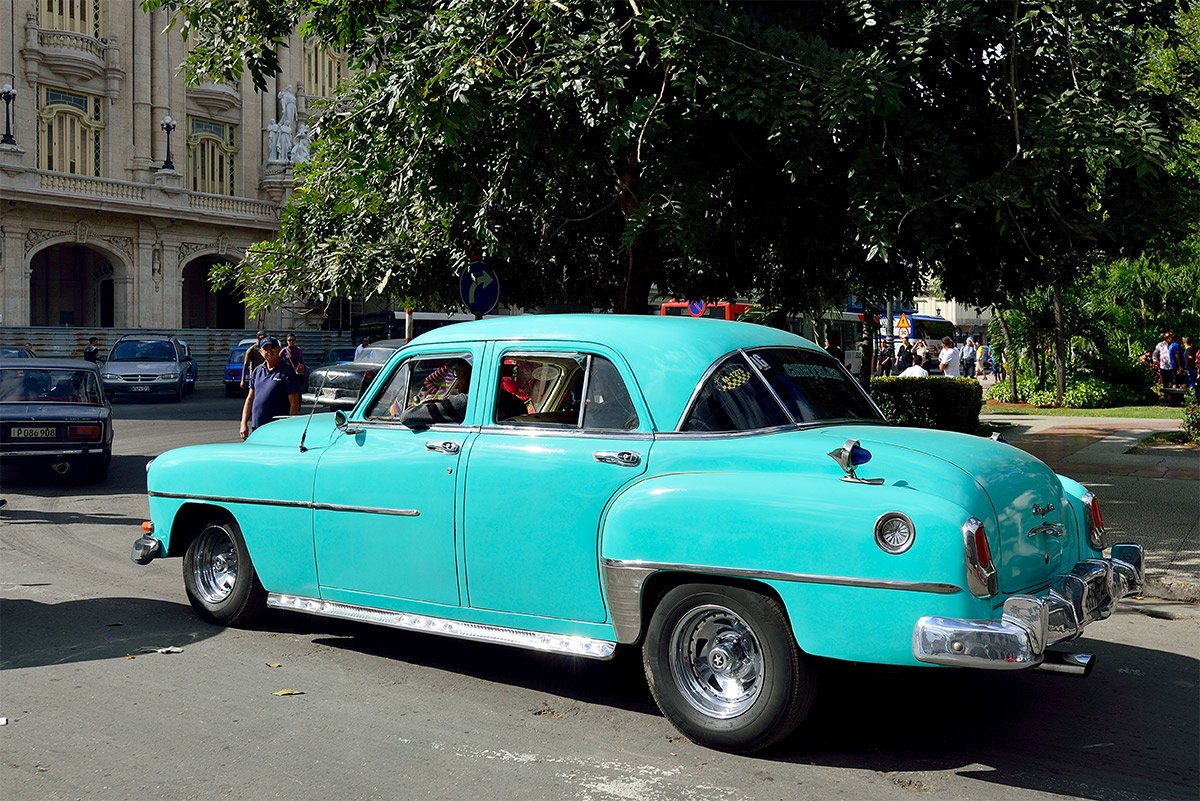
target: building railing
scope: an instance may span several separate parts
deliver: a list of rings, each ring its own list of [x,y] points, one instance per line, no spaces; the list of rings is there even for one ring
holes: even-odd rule
[[[62,173],[40,172],[39,183],[42,188],[70,193],[144,201],[146,196],[146,185],[131,182]]]
[[[100,39],[83,34],[59,30],[39,30],[38,35],[38,43],[43,48],[63,48],[80,50],[92,55],[103,64],[104,58],[104,47]]]
[[[269,218],[276,218],[280,215],[278,208],[271,204],[259,201],[213,194],[191,193],[189,197],[189,206],[194,209]]]

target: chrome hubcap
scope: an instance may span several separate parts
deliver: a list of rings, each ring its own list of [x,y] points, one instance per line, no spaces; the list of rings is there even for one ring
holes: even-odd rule
[[[223,527],[214,525],[207,528],[199,535],[196,544],[195,558],[192,565],[192,572],[195,586],[199,595],[206,603],[217,604],[228,598],[236,585],[238,568],[237,553],[232,539],[228,531]]]
[[[753,705],[761,690],[765,664],[757,636],[747,623],[731,610],[718,605],[704,605],[688,612],[675,626],[670,637],[671,668],[672,676],[683,697],[701,713],[719,719],[729,719],[743,713]]]

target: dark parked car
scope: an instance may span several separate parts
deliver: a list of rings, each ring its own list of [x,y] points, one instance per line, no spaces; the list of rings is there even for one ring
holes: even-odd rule
[[[309,374],[307,391],[303,393],[303,401],[307,403],[314,402],[333,407],[348,409],[354,406],[362,393],[395,351],[406,344],[404,339],[391,339],[376,342],[363,349],[355,361],[348,363],[337,363],[314,369]]]
[[[181,401],[187,392],[187,375],[194,362],[187,347],[174,336],[162,334],[123,335],[114,345],[101,373],[105,390],[114,399],[122,395],[135,396],[164,396],[177,402]]]
[[[4,346],[0,348],[0,358],[36,358],[36,354],[28,347]]]
[[[317,366],[320,367],[337,364],[353,362],[356,346],[341,346],[337,347],[332,347],[326,350]]]
[[[110,405],[104,393],[98,367],[93,363],[82,360],[10,359],[0,358],[0,458],[4,463],[33,462],[50,465],[59,475],[79,471],[96,480],[105,479],[111,458],[113,434]]]

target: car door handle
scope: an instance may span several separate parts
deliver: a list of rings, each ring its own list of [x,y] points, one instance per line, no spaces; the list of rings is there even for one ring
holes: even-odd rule
[[[425,444],[426,449],[450,455],[458,454],[461,447],[459,443],[451,441],[427,441]]]
[[[641,460],[641,455],[636,452],[630,451],[596,451],[593,455],[597,462],[612,464],[628,467],[638,466]]]

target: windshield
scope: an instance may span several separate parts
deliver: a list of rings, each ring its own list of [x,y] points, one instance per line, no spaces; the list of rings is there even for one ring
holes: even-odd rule
[[[99,404],[103,401],[95,371],[85,370],[42,368],[0,368],[0,402],[11,403],[46,402]]]
[[[681,429],[685,431],[744,431],[795,424],[808,424],[852,419],[882,422],[883,418],[857,383],[827,353],[799,348],[765,348],[726,357],[705,377]]]
[[[121,341],[115,345],[111,355],[109,361],[160,361],[171,362],[176,361],[175,349],[170,342],[160,340],[138,341]]]
[[[244,362],[245,354],[249,346],[239,346],[232,349],[231,350],[228,361],[228,365],[233,366],[241,366]]]
[[[364,363],[377,365],[381,365],[387,362],[396,349],[392,348],[386,348],[368,347],[363,350],[355,361],[359,363]]]

